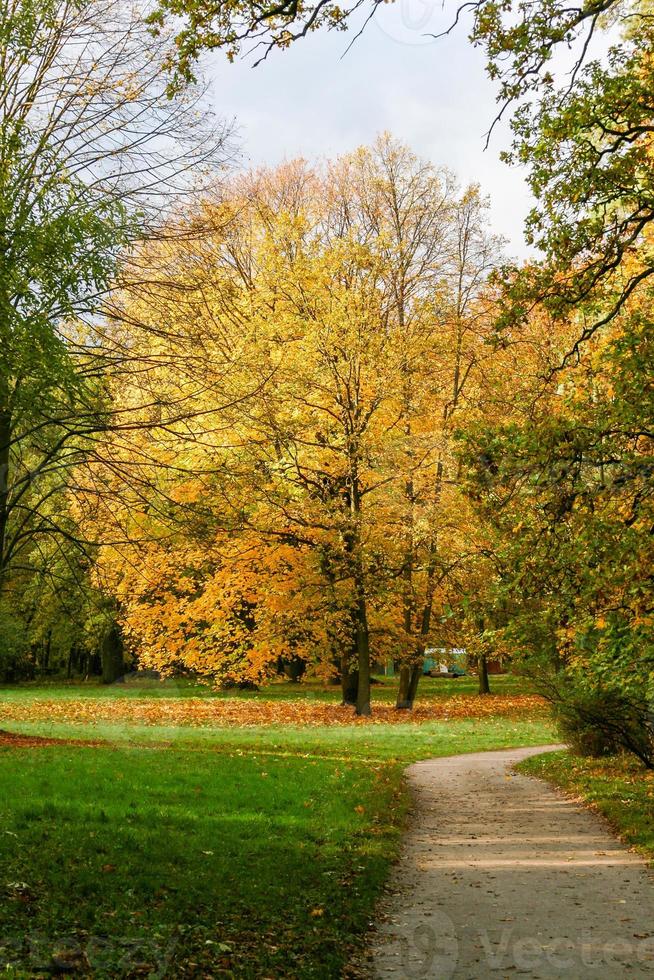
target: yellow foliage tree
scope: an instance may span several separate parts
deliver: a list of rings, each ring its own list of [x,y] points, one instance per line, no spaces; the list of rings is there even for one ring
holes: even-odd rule
[[[130,482],[107,513],[91,506],[92,519],[107,526],[107,544],[97,572],[119,603],[124,627],[144,663],[162,669],[185,666],[224,680],[260,680],[276,669],[279,660],[300,659],[342,677],[344,701],[355,701],[358,714],[370,713],[370,661],[390,657],[401,663],[399,708],[413,704],[425,648],[439,635],[454,576],[459,587],[479,533],[459,484],[451,432],[482,378],[489,321],[485,279],[500,249],[485,230],[485,206],[476,187],[461,193],[450,174],[427,165],[387,135],[375,143],[318,170],[301,161],[239,177],[202,204],[189,223],[188,241],[143,249],[133,287],[115,299],[115,316],[132,336],[129,377],[117,379],[116,398],[126,403],[150,389],[152,410],[166,420],[145,442],[139,429],[113,441],[106,458],[129,459]],[[98,478],[112,479],[105,464]]]

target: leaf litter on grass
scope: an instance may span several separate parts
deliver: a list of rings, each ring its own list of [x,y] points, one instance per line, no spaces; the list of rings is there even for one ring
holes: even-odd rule
[[[237,698],[215,701],[201,698],[65,699],[36,698],[23,701],[5,702],[1,710],[4,722],[31,722],[46,721],[93,724],[97,722],[130,723],[142,725],[208,727],[236,726],[245,728],[272,725],[323,726],[363,725],[402,725],[441,720],[481,719],[492,717],[523,719],[543,716],[547,709],[544,700],[535,695],[495,696],[458,695],[443,701],[419,701],[411,712],[398,711],[389,704],[375,704],[371,718],[358,718],[350,707],[299,699],[280,702],[271,700],[246,701]]]

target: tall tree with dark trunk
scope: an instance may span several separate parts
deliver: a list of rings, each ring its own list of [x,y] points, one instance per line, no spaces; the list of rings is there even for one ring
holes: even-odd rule
[[[108,628],[102,640],[101,648],[102,680],[103,684],[113,684],[125,675],[124,643],[120,628],[114,621]]]

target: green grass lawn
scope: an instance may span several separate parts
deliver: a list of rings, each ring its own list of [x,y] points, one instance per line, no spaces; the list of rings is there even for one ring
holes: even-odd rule
[[[518,766],[518,770],[544,779],[582,799],[607,818],[613,827],[626,843],[637,848],[647,857],[654,860],[654,772],[648,772],[636,758],[624,756],[601,759],[579,758],[566,751],[528,758]]]
[[[358,762],[336,763],[330,759],[224,751],[214,752],[57,748],[0,751],[0,819],[3,901],[0,907],[3,964],[14,961],[19,977],[48,964],[53,951],[80,946],[87,950],[95,977],[133,976],[338,976],[349,937],[363,929],[394,846],[403,803],[397,767]]]
[[[0,966],[8,977],[36,977],[58,951],[83,948],[91,964],[85,974],[95,977],[176,977],[329,978],[341,976],[357,940],[367,929],[376,899],[395,854],[407,801],[402,775],[406,763],[424,757],[552,741],[553,735],[547,718],[489,718],[396,725],[288,726],[196,728],[99,723],[94,726],[48,721],[3,724],[2,700],[51,697],[52,687],[0,690],[0,727],[42,735],[107,740],[101,747],[56,746],[0,749]]]

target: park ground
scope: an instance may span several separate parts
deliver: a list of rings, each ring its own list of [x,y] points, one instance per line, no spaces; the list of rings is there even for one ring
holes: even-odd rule
[[[501,677],[491,698],[476,697],[472,679],[426,680],[415,713],[408,718],[392,709],[393,682],[376,685],[373,721],[357,720],[337,703],[338,691],[316,685],[279,684],[260,692],[227,695],[187,683],[131,683],[109,687],[85,685],[22,686],[0,690],[0,726],[7,734],[0,742],[0,962],[6,977],[47,976],[58,963],[94,977],[267,977],[328,978],[346,975],[371,923],[375,905],[395,856],[410,801],[402,771],[419,759],[552,742],[556,738],[545,707],[517,678]],[[583,764],[558,754],[549,761],[528,760],[545,777],[589,799],[617,822],[629,814],[633,842],[647,848],[653,845],[652,782],[620,760]]]

